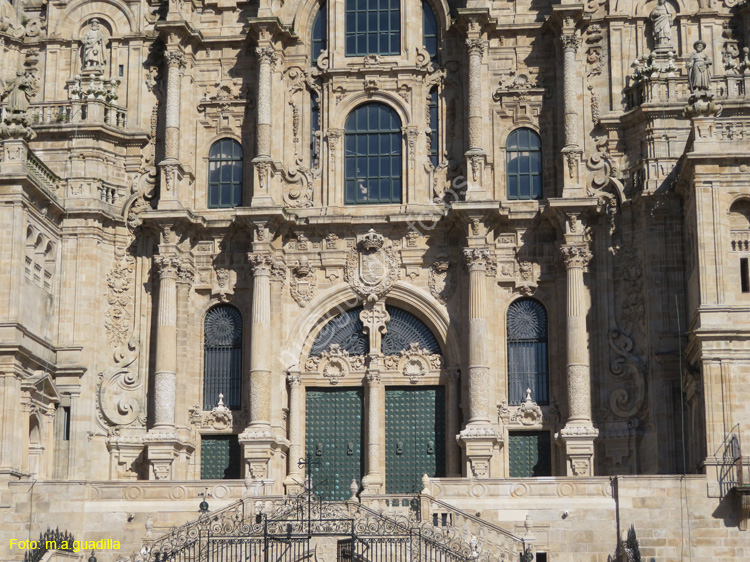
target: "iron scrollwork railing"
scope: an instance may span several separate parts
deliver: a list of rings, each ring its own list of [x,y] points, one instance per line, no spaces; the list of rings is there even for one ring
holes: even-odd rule
[[[198,519],[144,545],[134,558],[136,562],[228,562],[239,560],[250,562],[295,562],[311,556],[320,549],[330,549],[330,556],[337,556],[337,562],[351,562],[366,560],[370,562],[497,562],[511,560],[523,552],[523,541],[505,530],[502,541],[480,529],[477,535],[467,536],[466,530],[451,526],[442,527],[434,526],[431,521],[420,521],[418,513],[411,512],[406,516],[391,513],[385,515],[357,502],[321,502],[309,488],[300,496],[269,501],[240,500],[219,511],[204,514]]]

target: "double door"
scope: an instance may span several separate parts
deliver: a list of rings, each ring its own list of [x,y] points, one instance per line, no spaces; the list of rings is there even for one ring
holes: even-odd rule
[[[365,473],[365,432],[364,389],[321,389],[309,388],[306,393],[306,453],[316,492],[325,500],[343,501],[351,497],[349,487],[353,478],[359,484]],[[385,393],[385,409],[383,413],[385,429],[385,476],[387,493],[414,493],[420,491],[422,475],[445,476],[445,406],[444,387],[430,387],[387,387]]]

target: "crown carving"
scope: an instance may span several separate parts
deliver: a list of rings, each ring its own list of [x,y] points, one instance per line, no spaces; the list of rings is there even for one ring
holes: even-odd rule
[[[366,234],[362,236],[358,244],[361,250],[367,251],[369,252],[378,250],[383,247],[384,243],[384,238],[382,235],[378,234],[371,228]]]

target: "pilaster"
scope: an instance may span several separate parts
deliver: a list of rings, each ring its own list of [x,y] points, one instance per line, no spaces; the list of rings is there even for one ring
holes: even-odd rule
[[[167,66],[166,116],[165,123],[165,158],[158,164],[161,168],[161,187],[159,205],[162,209],[179,209],[183,206],[179,201],[179,186],[185,175],[185,172],[181,164],[179,150],[180,143],[181,89],[182,75],[186,66],[186,56],[178,45],[170,45],[164,55],[165,62]]]

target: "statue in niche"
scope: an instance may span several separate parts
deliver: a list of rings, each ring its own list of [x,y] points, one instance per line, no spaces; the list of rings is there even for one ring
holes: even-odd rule
[[[653,25],[654,50],[667,50],[672,48],[672,31],[671,27],[673,18],[673,15],[665,0],[657,0],[657,4],[649,15],[649,18]]]
[[[99,20],[95,18],[91,22],[91,28],[84,34],[83,41],[83,68],[84,72],[102,72],[105,64],[105,50],[107,43],[106,39],[100,28]]]
[[[688,73],[688,84],[691,92],[695,93],[706,92],[710,91],[711,85],[712,73],[710,67],[712,64],[705,52],[706,44],[704,41],[700,40],[694,43],[694,51],[690,56],[687,63]]]

